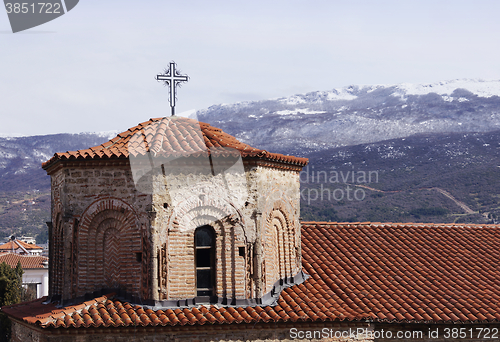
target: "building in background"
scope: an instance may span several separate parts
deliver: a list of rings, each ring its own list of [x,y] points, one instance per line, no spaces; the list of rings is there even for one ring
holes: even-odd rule
[[[6,243],[0,246],[0,253],[5,253],[3,252],[12,253],[23,255],[33,255],[38,256],[42,255],[43,251],[43,247],[38,246],[33,243],[28,243],[19,239],[16,239],[13,235],[10,240]]]
[[[0,253],[0,264],[4,262],[12,268],[15,268],[20,261],[23,272],[22,286],[36,294],[36,298],[40,298],[48,295],[49,275],[48,262],[48,258],[46,257],[34,255],[24,255],[12,253]]]

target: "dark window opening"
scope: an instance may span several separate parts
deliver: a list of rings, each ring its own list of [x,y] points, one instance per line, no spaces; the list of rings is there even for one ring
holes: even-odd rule
[[[245,257],[245,247],[239,247],[239,256],[244,257]]]
[[[136,254],[136,261],[138,262],[142,262],[142,252],[138,252],[134,253]]]
[[[215,284],[215,235],[212,227],[208,226],[203,226],[197,229],[195,233],[195,260],[196,282],[197,297],[206,296],[214,296]]]

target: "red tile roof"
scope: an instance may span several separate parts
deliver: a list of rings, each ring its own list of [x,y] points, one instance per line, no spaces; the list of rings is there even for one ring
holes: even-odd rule
[[[21,262],[22,269],[45,268],[48,264],[48,258],[43,256],[23,255],[12,253],[4,253],[0,255],[0,264],[4,262],[11,267],[14,268],[17,266],[18,262]]]
[[[500,321],[500,226],[394,223],[321,223],[311,222],[302,224],[303,268],[310,274],[327,300],[333,299],[341,305],[358,310],[379,320],[396,321],[430,321],[434,322],[459,321]]]
[[[253,157],[266,160],[303,166],[307,164],[308,159],[267,152],[261,149],[254,148],[239,141],[234,137],[210,125],[186,117],[168,117],[151,119],[127,130],[111,140],[101,145],[82,150],[57,153],[49,160],[41,165],[44,169],[48,169],[50,165],[59,160],[83,160],[106,159],[126,159],[130,156],[144,155],[147,151],[162,156],[195,156],[207,153],[207,149],[228,148],[236,149],[244,157]]]
[[[20,246],[21,246],[28,250],[37,249],[38,249],[42,250],[43,248],[39,246],[33,244],[29,244],[20,240],[13,240],[15,241],[10,241],[0,246],[0,252],[7,251],[12,251],[13,248],[15,250],[21,248]]]
[[[258,307],[226,307],[206,306],[156,310],[115,300],[112,295],[100,297],[76,306],[58,308],[53,304],[43,305],[41,300],[2,308],[8,315],[42,327],[161,326],[274,322],[365,320],[388,322],[500,322],[500,226],[393,223],[335,223],[307,222],[302,225],[303,270],[311,276],[303,283],[283,290],[275,306]]]

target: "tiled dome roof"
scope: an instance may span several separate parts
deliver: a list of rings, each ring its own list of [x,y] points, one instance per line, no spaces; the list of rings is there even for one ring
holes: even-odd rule
[[[209,153],[210,149],[219,148],[231,148],[237,150],[243,158],[255,158],[282,163],[303,166],[307,164],[308,159],[268,152],[264,150],[252,147],[239,141],[234,137],[206,123],[183,117],[165,117],[151,119],[127,130],[104,144],[86,149],[57,153],[48,161],[42,164],[43,169],[47,169],[54,163],[61,160],[127,159],[132,155],[143,154],[150,152],[156,155],[171,156],[194,156],[198,154]]]

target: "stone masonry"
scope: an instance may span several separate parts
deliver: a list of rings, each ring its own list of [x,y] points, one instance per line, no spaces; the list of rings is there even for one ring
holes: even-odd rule
[[[197,174],[195,183],[187,188],[191,175],[189,165],[196,165],[196,160],[180,166],[171,165],[167,174],[159,172],[149,175],[153,191],[149,194],[138,191],[128,161],[69,161],[48,169],[52,182],[51,270],[50,296],[54,299],[71,300],[105,289],[119,289],[128,295],[143,300],[172,301],[196,298],[194,247],[194,231],[198,226],[209,225],[214,229],[216,238],[216,296],[228,302],[238,300],[259,298],[272,291],[277,281],[281,286],[293,281],[293,277],[301,271],[299,211],[299,167],[289,169],[278,163],[263,162],[258,160],[244,160],[244,175],[239,177],[228,173],[223,175]],[[226,189],[232,190],[228,197]]]

